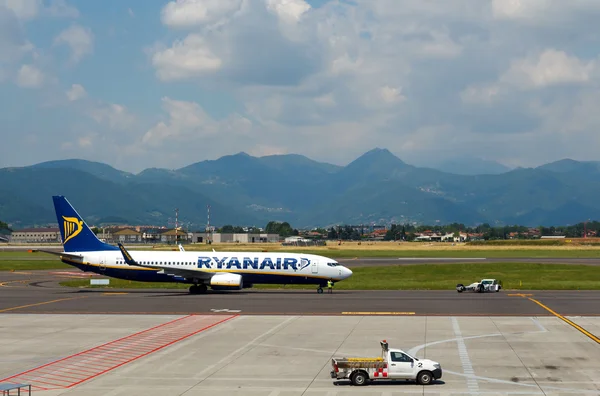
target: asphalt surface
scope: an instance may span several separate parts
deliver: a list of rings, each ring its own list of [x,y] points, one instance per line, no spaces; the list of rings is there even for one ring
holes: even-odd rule
[[[467,315],[481,315],[538,316],[553,315],[548,309],[562,315],[600,316],[600,291],[517,291],[503,290],[498,293],[458,293],[454,290],[442,291],[384,291],[336,290],[331,294],[319,294],[312,290],[262,290],[248,289],[230,292],[209,292],[203,295],[189,295],[187,290],[115,289],[82,289],[62,287],[57,283],[63,280],[81,277],[82,272],[75,270],[56,270],[52,271],[28,271],[0,272],[0,313],[72,313],[133,314],[204,314],[233,312],[243,314],[304,315]],[[548,308],[541,307],[535,300]]]
[[[524,263],[561,264],[568,264],[600,266],[600,258],[533,258],[529,257],[515,258],[488,258],[484,257],[478,258],[430,258],[432,257],[416,258],[401,257],[399,258],[342,258],[336,259],[339,263],[350,268],[354,267],[377,266],[403,265],[426,264],[453,264],[466,263],[481,264],[513,262]]]

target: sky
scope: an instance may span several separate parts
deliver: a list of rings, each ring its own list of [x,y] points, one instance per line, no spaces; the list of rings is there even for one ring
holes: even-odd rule
[[[23,166],[51,160],[78,158],[107,163],[121,170],[137,172],[150,167],[173,169],[243,151],[256,156],[293,153],[343,166],[374,147],[386,148],[408,163],[422,166],[442,159],[478,157],[511,166],[535,166],[561,159],[600,160],[600,62],[600,29],[596,28],[600,15],[600,0],[275,0],[0,0],[0,167]]]

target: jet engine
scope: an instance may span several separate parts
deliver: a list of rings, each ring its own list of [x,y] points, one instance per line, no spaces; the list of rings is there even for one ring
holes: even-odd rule
[[[213,290],[241,290],[243,287],[243,283],[242,276],[238,274],[228,273],[216,273],[210,280],[210,285]]]

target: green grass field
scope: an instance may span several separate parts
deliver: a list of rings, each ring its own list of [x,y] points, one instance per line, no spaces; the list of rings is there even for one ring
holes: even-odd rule
[[[353,276],[335,285],[335,290],[454,290],[457,283],[469,284],[484,278],[494,278],[502,280],[504,289],[519,290],[600,290],[600,267],[578,265],[516,263],[472,264],[428,264],[353,268]],[[110,279],[111,288],[164,288],[187,289],[189,285],[166,283],[152,283],[134,282]],[[300,289],[315,289],[312,285],[304,286],[257,285],[254,288],[267,289],[279,288]],[[75,287],[89,287],[89,280],[70,280],[61,282],[61,285]]]
[[[480,246],[461,244],[454,245],[445,243],[405,243],[381,242],[362,244],[349,242],[338,245],[333,243],[323,247],[305,247],[283,246],[279,244],[225,244],[209,246],[201,244],[186,246],[187,251],[194,251],[201,252],[214,248],[218,251],[263,252],[281,252],[285,251],[311,253],[338,259],[347,258],[377,257],[382,258],[410,257],[421,258],[473,258],[477,257],[498,258],[600,258],[600,248],[591,246],[569,245],[564,243],[560,246],[546,244],[522,245],[507,246],[503,243]],[[24,251],[0,251],[0,271],[15,270],[37,270],[70,268],[61,262],[58,257],[45,253],[32,253]],[[156,249],[151,246],[137,247],[131,247],[132,252],[138,249],[162,251],[177,249],[172,246],[156,246]]]
[[[58,260],[36,260],[32,261],[24,260],[0,260],[0,271],[9,271],[42,270],[64,269],[69,268],[73,269],[73,267],[63,263]]]

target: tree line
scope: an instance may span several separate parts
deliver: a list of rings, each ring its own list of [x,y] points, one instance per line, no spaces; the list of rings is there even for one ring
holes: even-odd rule
[[[270,221],[264,229],[264,233],[271,234],[277,234],[283,237],[291,236],[295,235],[299,235],[299,231],[295,229],[287,222],[282,222]],[[228,225],[224,225],[223,227],[217,229],[217,232],[224,233],[243,233],[256,234],[261,233],[260,229],[256,227],[249,227],[247,228],[239,226]]]
[[[600,235],[600,222],[596,221],[592,221],[586,223],[582,222],[574,225],[544,227],[546,226],[531,227],[516,225],[511,225],[494,227],[487,223],[472,227],[459,223],[455,223],[444,225],[423,225],[417,226],[408,224],[398,225],[393,225],[388,229],[384,238],[386,240],[413,240],[417,234],[427,231],[443,235],[451,233],[457,236],[461,233],[468,234],[478,234],[483,240],[509,239],[512,233],[512,238],[523,239],[530,239],[545,236],[564,236],[568,238],[572,238],[583,237],[585,233],[595,232],[597,236]]]
[[[10,230],[10,229],[7,223],[0,221],[0,229],[3,229]]]
[[[451,234],[458,236],[459,234],[478,235],[485,240],[509,239],[513,234],[512,238],[529,239],[544,236],[564,236],[568,238],[583,237],[584,233],[596,232],[600,237],[600,221],[591,221],[586,223],[582,222],[574,225],[562,226],[544,226],[532,227],[517,225],[511,225],[494,227],[487,222],[476,226],[467,226],[462,223],[452,223],[444,225],[428,225],[394,224],[388,227],[383,240],[400,240],[411,241],[415,239],[417,235],[426,231],[442,235]],[[324,238],[332,240],[357,240],[364,239],[369,233],[369,226],[355,227],[345,225],[326,228],[313,229]],[[270,221],[264,229],[264,233],[278,234],[283,237],[299,235],[299,230],[294,228],[287,222]],[[260,233],[259,229],[254,227],[246,228],[240,226],[226,225],[216,231],[223,233]]]

